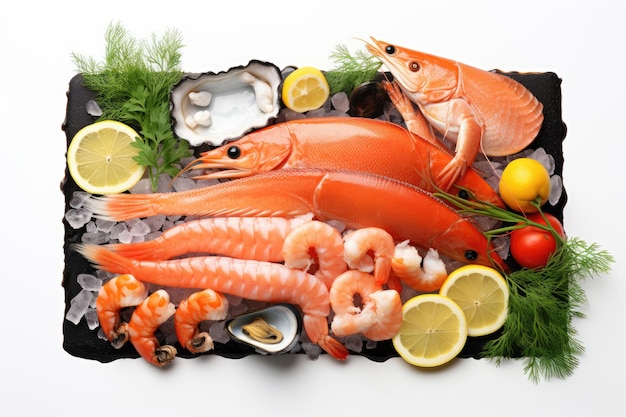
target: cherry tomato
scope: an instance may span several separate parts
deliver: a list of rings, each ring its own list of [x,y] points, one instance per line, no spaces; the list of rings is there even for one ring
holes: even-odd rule
[[[532,269],[545,267],[551,255],[556,251],[557,245],[557,241],[550,231],[544,230],[535,226],[528,225],[512,231],[510,235],[510,250],[511,254],[517,263],[524,267]],[[564,230],[562,225],[557,218],[547,213],[543,213],[549,222],[554,229],[561,237],[565,238]],[[527,216],[528,219],[534,222],[545,225],[546,223],[540,213],[534,213]]]

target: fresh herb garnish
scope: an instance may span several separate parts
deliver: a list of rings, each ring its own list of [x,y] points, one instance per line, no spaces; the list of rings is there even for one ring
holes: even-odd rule
[[[338,44],[334,52],[330,54],[330,59],[335,62],[335,68],[324,73],[329,84],[331,95],[342,91],[348,94],[359,85],[374,78],[383,63],[377,58],[363,50],[357,50],[353,55],[345,44]]]
[[[551,226],[529,221],[524,216],[484,202],[463,199],[451,194],[438,191],[435,195],[453,204],[463,214],[486,216],[504,222],[503,227],[485,232],[489,239],[504,235],[517,228],[530,225],[549,230],[557,239],[557,249],[544,268],[533,270],[523,268],[505,275],[510,291],[508,316],[498,337],[487,342],[482,353],[483,357],[494,359],[497,365],[508,359],[519,357],[525,361],[525,372],[531,381],[538,383],[541,377],[545,379],[556,378],[563,379],[571,375],[579,362],[577,356],[584,351],[583,345],[575,338],[576,331],[572,324],[572,319],[585,317],[577,308],[586,301],[585,292],[579,283],[584,279],[609,272],[614,259],[611,255],[596,244],[588,244],[576,236],[563,240]],[[534,203],[541,214],[539,202]]]
[[[182,38],[177,30],[168,30],[160,39],[153,35],[151,41],[137,41],[119,24],[110,25],[105,36],[106,41],[105,60],[101,63],[73,52],[72,57],[78,69],[83,75],[83,85],[97,94],[97,101],[102,111],[99,120],[111,119],[137,127],[141,136],[137,140],[135,146],[140,150],[139,155],[135,158],[136,162],[147,167],[153,190],[156,190],[159,176],[164,173],[174,177],[179,170],[180,158],[190,156],[188,142],[175,139],[171,124],[169,105],[169,93],[173,86],[181,80],[183,74],[180,68],[181,58]]]

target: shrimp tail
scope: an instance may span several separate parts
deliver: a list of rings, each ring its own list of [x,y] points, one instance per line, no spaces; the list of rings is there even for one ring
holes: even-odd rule
[[[313,343],[317,343],[322,349],[333,357],[338,360],[346,360],[349,355],[348,349],[339,341],[331,337],[328,333],[328,323],[326,317],[316,316],[305,314],[303,318],[303,322],[307,334]]]

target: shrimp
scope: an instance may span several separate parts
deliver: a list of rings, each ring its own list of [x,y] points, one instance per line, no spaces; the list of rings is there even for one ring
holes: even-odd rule
[[[377,284],[373,275],[357,270],[349,270],[336,278],[331,287],[329,294],[330,303],[335,315],[331,323],[331,330],[338,336],[345,336],[364,332],[374,324],[377,318],[374,304],[370,298],[370,294],[382,290],[381,286]]]
[[[139,261],[124,257],[97,244],[77,244],[75,249],[98,268],[110,271],[125,271],[131,273],[139,279],[162,286],[170,286],[184,288],[211,288],[217,291],[249,299],[270,302],[286,302],[300,306],[304,314],[303,321],[305,330],[312,343],[316,343],[324,350],[338,360],[345,360],[349,354],[347,348],[328,334],[328,317],[330,313],[329,292],[325,285],[314,276],[303,271],[287,268],[283,264],[262,261],[246,260],[220,256],[200,256],[161,261]]]
[[[174,316],[174,322],[176,335],[180,344],[192,353],[202,353],[214,349],[213,341],[210,335],[206,332],[200,332],[198,326],[200,322],[211,320],[222,320],[226,318],[228,311],[229,303],[225,297],[211,289],[207,289],[191,294],[190,296],[179,303]]]
[[[128,330],[130,341],[140,355],[149,362],[159,367],[164,366],[172,362],[177,354],[177,350],[172,345],[165,345],[161,346],[155,335],[156,330],[175,313],[175,306],[170,301],[169,295],[166,291],[161,289],[153,293],[138,306],[133,313],[128,325]]]
[[[396,245],[394,256],[391,262],[392,269],[395,275],[403,282],[415,290],[426,292],[435,291],[439,289],[447,277],[447,273],[445,263],[440,259],[437,250],[430,248],[423,260],[423,267],[422,264],[422,258],[415,247],[411,246],[408,241],[404,241]]]
[[[365,272],[374,272],[377,284],[381,285],[387,282],[391,269],[391,259],[394,253],[395,242],[390,234],[381,228],[375,227],[365,227],[350,232],[344,236],[344,257],[350,268],[354,269],[358,269]],[[373,258],[374,259],[368,254],[373,253]]]
[[[400,328],[402,323],[402,303],[400,295],[396,290],[389,289],[387,290],[382,290],[371,293],[369,297],[374,307],[376,314],[376,318],[372,325],[362,333],[364,336],[373,341],[380,341],[393,338]]]
[[[319,221],[310,221],[294,228],[285,239],[283,247],[283,256],[287,267],[310,272],[312,266],[317,266],[317,270],[312,273],[329,288],[336,277],[347,270],[347,266],[343,259],[344,251],[343,240],[338,230],[326,223]]]
[[[101,329],[114,348],[119,349],[125,344],[129,337],[128,332],[128,324],[120,321],[119,313],[122,308],[129,307],[133,307],[138,305],[147,297],[147,291],[143,283],[130,274],[124,274],[113,278],[104,284],[101,288],[96,299],[96,310]]]
[[[143,260],[171,259],[185,254],[194,253],[220,254],[240,258],[279,262],[283,261],[282,248],[285,237],[294,227],[312,219],[312,214],[308,214],[289,219],[280,217],[218,217],[195,220],[184,223],[167,230],[158,238],[148,241],[136,243],[110,245],[109,248],[123,256]]]

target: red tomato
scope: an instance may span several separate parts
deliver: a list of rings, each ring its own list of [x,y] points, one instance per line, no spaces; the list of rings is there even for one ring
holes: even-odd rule
[[[510,251],[515,261],[523,267],[534,269],[544,267],[547,263],[551,255],[556,251],[557,243],[555,238],[549,231],[541,229],[535,226],[529,225],[512,231],[510,235]],[[547,213],[543,213],[549,222],[561,237],[565,237],[563,226],[558,219]],[[546,224],[540,213],[534,213],[527,216],[528,219],[539,224]]]

